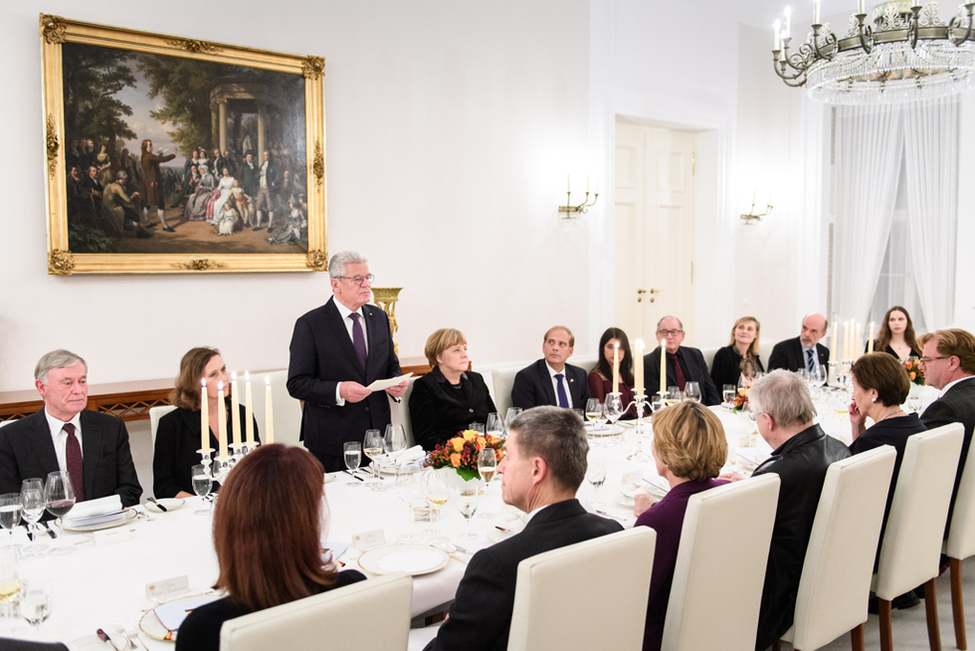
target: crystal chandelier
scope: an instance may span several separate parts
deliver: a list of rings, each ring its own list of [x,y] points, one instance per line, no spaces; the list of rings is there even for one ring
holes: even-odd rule
[[[852,105],[889,104],[948,96],[975,87],[975,30],[972,25],[975,2],[960,5],[957,13],[947,24],[939,18],[937,3],[914,4],[917,0],[885,2],[874,7],[869,24],[863,0],[858,0],[858,13],[850,16],[848,33],[838,39],[828,24],[820,24],[820,0],[814,0],[814,17],[812,31],[795,52],[790,53],[790,14],[787,8],[785,29],[780,32],[781,23],[776,20],[774,32],[773,68],[786,84],[793,87],[806,86],[809,98],[826,103]]]

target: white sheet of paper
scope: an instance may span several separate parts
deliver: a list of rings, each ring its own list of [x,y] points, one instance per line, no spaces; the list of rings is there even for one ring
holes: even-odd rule
[[[405,380],[409,380],[413,375],[412,372],[398,377],[386,379],[380,379],[375,381],[366,387],[373,392],[382,390],[400,384]]]

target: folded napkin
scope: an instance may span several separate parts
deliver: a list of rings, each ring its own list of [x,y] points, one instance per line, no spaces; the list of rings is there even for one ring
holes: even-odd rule
[[[68,522],[82,520],[88,518],[102,516],[122,512],[121,498],[118,494],[92,500],[76,503],[64,520]]]
[[[392,456],[398,465],[400,465],[421,460],[426,457],[427,454],[419,444],[414,446]]]
[[[197,608],[222,598],[220,594],[212,594],[164,604],[155,608],[154,612],[159,621],[168,631],[177,631],[187,615]]]

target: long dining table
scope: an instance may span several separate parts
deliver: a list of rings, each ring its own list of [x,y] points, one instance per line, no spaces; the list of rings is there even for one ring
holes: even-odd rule
[[[41,573],[51,578],[53,607],[49,619],[35,630],[18,617],[0,617],[0,637],[66,642],[73,649],[111,649],[94,635],[97,629],[104,629],[118,645],[125,640],[114,629],[118,622],[137,625],[141,645],[152,650],[172,649],[173,642],[151,638],[139,624],[158,603],[148,598],[147,586],[186,576],[186,595],[205,593],[213,586],[219,572],[211,537],[212,513],[196,515],[204,505],[200,497],[187,498],[181,507],[166,513],[148,512],[143,505],[135,508],[139,515],[121,528],[120,541],[107,544],[94,534],[68,531],[54,541],[44,536],[45,545],[74,547],[75,552],[20,561],[22,574],[28,579]],[[395,544],[410,536],[412,543],[436,545],[449,553],[449,562],[439,571],[414,577],[413,618],[445,610],[452,600],[470,557],[457,547],[473,551],[524,527],[521,511],[502,503],[499,478],[488,484],[478,499],[478,512],[468,523],[459,512],[455,496],[440,510],[438,522],[412,522],[410,509],[399,497],[391,474],[383,480],[386,490],[376,491],[344,472],[324,476],[329,519],[323,542],[349,546],[337,557],[348,568],[360,569],[356,559],[362,551],[351,542],[359,534],[380,531],[385,544]],[[633,421],[619,421],[617,435],[591,435],[589,463],[606,467],[606,483],[598,490],[585,481],[577,495],[586,507],[633,526],[633,494],[643,488],[652,493],[667,485],[657,474],[650,454],[652,429],[645,418],[646,432],[637,434]],[[711,408],[723,424],[729,446],[729,461],[725,469],[746,474],[772,450],[757,434],[754,422],[746,415],[718,406]],[[849,422],[842,408],[842,396],[825,394],[817,404],[820,425],[831,435],[850,443]],[[17,544],[28,544],[25,530],[18,526],[11,539]],[[469,530],[478,535],[477,541],[460,543],[456,536]],[[0,537],[0,547],[9,542]],[[638,445],[644,454],[637,457]]]

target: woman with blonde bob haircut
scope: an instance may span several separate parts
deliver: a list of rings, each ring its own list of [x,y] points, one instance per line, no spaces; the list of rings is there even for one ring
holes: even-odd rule
[[[214,587],[225,592],[226,597],[193,610],[180,627],[175,651],[217,651],[220,647],[220,629],[225,621],[254,612],[307,597],[363,580],[365,576],[354,570],[338,571],[331,559],[322,557],[321,540],[327,526],[327,510],[322,479],[324,472],[321,463],[305,449],[272,443],[261,447],[243,458],[231,471],[217,501],[213,523],[213,537],[220,573]]]
[[[634,512],[638,517],[635,526],[649,526],[657,532],[643,647],[644,651],[660,649],[666,612],[687,501],[693,495],[728,482],[716,479],[728,456],[728,447],[721,422],[707,407],[692,401],[686,401],[654,413],[654,433],[653,450],[657,472],[670,486],[670,490],[656,505],[645,495],[637,495]]]
[[[428,452],[463,430],[472,422],[486,423],[488,414],[496,410],[488,389],[481,375],[468,369],[467,340],[461,331],[450,328],[436,330],[428,339],[424,351],[433,371],[415,380],[409,402],[411,424],[415,442]]]

